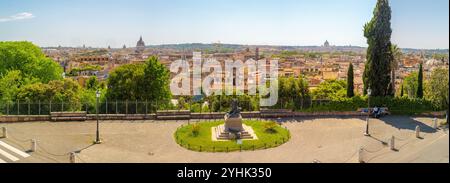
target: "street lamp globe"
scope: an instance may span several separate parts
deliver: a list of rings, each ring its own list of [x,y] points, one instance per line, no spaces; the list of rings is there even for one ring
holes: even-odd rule
[[[96,93],[96,98],[100,98],[101,93],[100,90],[97,90]]]
[[[370,96],[372,94],[372,90],[370,89],[371,88],[367,89],[367,94]]]
[[[66,73],[64,72],[61,74],[63,79],[65,79],[66,75]]]

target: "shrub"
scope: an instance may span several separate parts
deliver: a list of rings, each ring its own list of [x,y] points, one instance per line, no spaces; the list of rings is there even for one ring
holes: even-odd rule
[[[273,133],[277,133],[276,129],[277,125],[277,123],[275,122],[269,122],[264,124],[265,132],[273,134]]]
[[[407,97],[400,97],[402,98],[394,97],[370,97],[370,107],[388,107],[392,114],[403,115],[411,115],[440,110],[442,110],[435,107],[432,102],[424,99],[411,99]],[[368,102],[367,97],[355,96],[356,97],[348,98],[334,99],[334,100],[318,105],[314,105],[302,111],[309,112],[314,112],[347,111],[355,111],[359,108],[368,108]]]
[[[193,124],[192,127],[191,131],[193,136],[196,137],[199,135],[200,129],[200,125],[198,124]]]

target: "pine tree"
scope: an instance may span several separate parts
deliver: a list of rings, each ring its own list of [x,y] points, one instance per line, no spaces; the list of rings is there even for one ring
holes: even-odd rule
[[[350,63],[347,75],[347,97],[350,98],[355,96],[354,91],[354,76],[353,67],[352,63]]]
[[[418,85],[417,92],[416,94],[417,98],[423,98],[423,66],[421,63],[419,67],[418,81]]]
[[[364,94],[369,87],[372,91],[372,96],[385,96],[389,95],[389,86],[391,82],[391,66],[390,66],[394,59],[391,47],[391,41],[390,41],[392,33],[391,24],[391,10],[388,0],[378,0],[377,3],[372,20],[364,26],[364,35],[367,39],[368,44],[367,53],[367,60],[363,76],[364,88]]]

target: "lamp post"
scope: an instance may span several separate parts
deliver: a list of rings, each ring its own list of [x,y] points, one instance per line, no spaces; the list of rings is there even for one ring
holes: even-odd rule
[[[369,126],[370,112],[370,98],[372,91],[370,88],[368,90],[367,88],[368,100],[368,113],[367,111],[368,115],[366,121],[366,129],[364,135],[366,136],[370,136],[369,130]]]
[[[64,71],[61,75],[64,80],[66,77],[66,73]]]
[[[98,89],[96,92],[96,116],[97,124],[96,137],[95,144],[100,144],[102,143],[100,139],[99,130],[99,121],[98,106],[100,95],[101,93]]]

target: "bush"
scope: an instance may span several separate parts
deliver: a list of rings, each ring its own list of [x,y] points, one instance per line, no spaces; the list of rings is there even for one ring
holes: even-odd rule
[[[196,137],[199,135],[200,131],[200,125],[198,124],[193,124],[192,127],[191,131],[193,136]]]
[[[264,124],[265,132],[270,133],[272,134],[277,133],[276,128],[278,126],[276,122],[269,122]]]
[[[402,98],[394,97],[370,97],[370,107],[388,107],[392,114],[403,115],[411,115],[420,114],[426,112],[441,110],[434,107],[433,103],[427,100],[423,99],[411,99],[407,97],[400,97]],[[356,96],[352,98],[347,98],[337,99],[318,105],[314,105],[309,108],[301,111],[310,112],[321,112],[344,111],[355,111],[361,108],[367,108],[368,104],[367,97]]]

